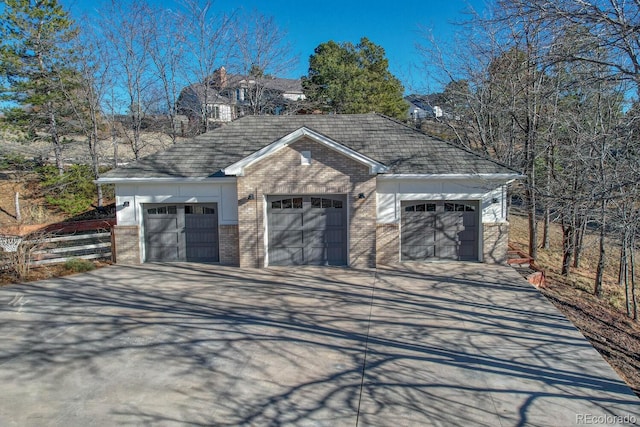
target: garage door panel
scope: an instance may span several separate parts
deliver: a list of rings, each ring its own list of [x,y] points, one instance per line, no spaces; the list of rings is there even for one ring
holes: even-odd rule
[[[442,259],[446,259],[457,260],[458,258],[458,245],[450,245],[444,244],[439,246],[438,245],[437,256]]]
[[[273,229],[280,229],[301,228],[303,225],[303,216],[301,212],[297,212],[295,213],[279,213],[276,215],[272,215],[270,219],[271,220],[270,224]]]
[[[346,258],[346,251],[344,246],[340,245],[331,245],[327,247],[327,260],[329,265],[344,265],[344,261]]]
[[[161,232],[159,233],[154,233],[148,237],[148,244],[152,246],[167,245],[179,245],[179,236],[177,232]]]
[[[326,254],[325,256],[326,249],[323,247],[312,247],[306,246],[304,253],[304,260],[306,265],[325,265]]]
[[[327,215],[323,212],[319,212],[315,209],[311,212],[306,214],[304,218],[304,224],[305,228],[318,229],[325,229],[328,223],[327,219]]]
[[[403,241],[406,245],[410,246],[414,245],[421,246],[433,244],[436,242],[436,233],[435,229],[421,229],[423,230],[405,231],[407,234],[402,233],[404,237]]]
[[[343,210],[332,210],[327,212],[326,216],[327,226],[330,227],[343,227],[344,225],[344,221],[343,219],[344,215],[342,211]]]
[[[280,247],[278,248],[271,248],[269,253],[270,257],[270,265],[302,265],[304,260],[303,247]]]
[[[345,235],[344,230],[340,229],[328,229],[325,234],[326,238],[326,243],[330,245],[333,245],[345,243]]]
[[[147,256],[149,261],[176,261],[180,260],[180,252],[177,246],[169,247],[171,246],[147,246]]]
[[[304,242],[303,237],[303,230],[274,230],[271,234],[271,243],[274,247],[297,246],[302,247]]]
[[[217,232],[209,230],[202,230],[196,233],[190,232],[187,238],[189,244],[188,243],[187,248],[191,244],[207,244],[211,242],[217,241],[218,236]]]
[[[477,218],[477,214],[476,214],[472,212],[466,212],[463,216],[463,225],[466,227],[476,227],[478,222]]]
[[[455,214],[450,214],[444,213],[446,214],[438,215],[437,220],[438,227],[445,229],[450,228],[455,228],[463,224],[463,219],[461,214],[453,213]]]
[[[458,233],[458,239],[462,242],[469,242],[476,241],[477,232],[474,230],[465,230]]]
[[[435,245],[424,245],[426,246],[418,245],[411,246],[403,246],[402,251],[402,255],[404,260],[420,260],[428,258],[435,257]]]
[[[178,229],[178,222],[177,218],[159,218],[150,218],[147,222],[146,227],[149,232],[161,232],[169,230],[174,230]]]
[[[475,247],[471,245],[463,245],[465,244],[461,245],[459,249],[460,259],[463,260],[472,260],[476,258],[477,256],[477,251]]]

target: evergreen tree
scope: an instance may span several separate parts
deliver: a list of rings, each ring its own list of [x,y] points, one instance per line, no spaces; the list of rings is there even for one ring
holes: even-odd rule
[[[376,111],[401,120],[406,119],[407,105],[403,98],[404,88],[400,82],[388,69],[388,62],[383,48],[373,43],[366,38],[362,38],[358,44],[329,42],[321,44],[316,48],[310,58],[308,76],[303,78],[303,88],[308,99],[323,110],[338,113],[365,113]]]
[[[0,16],[0,92],[2,101],[9,101],[17,110],[29,116],[28,121],[31,125],[46,131],[52,142],[58,171],[62,174],[63,170],[62,151],[62,140],[60,134],[61,118],[65,113],[65,98],[62,89],[74,72],[64,65],[69,62],[72,52],[69,47],[69,42],[77,36],[77,32],[69,15],[56,0],[3,0]]]

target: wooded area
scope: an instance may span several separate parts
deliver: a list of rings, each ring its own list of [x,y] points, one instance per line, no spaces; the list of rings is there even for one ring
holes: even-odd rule
[[[601,295],[604,266],[609,262],[620,261],[619,284],[625,288],[627,315],[638,319],[634,264],[639,221],[640,147],[638,132],[640,81],[640,3],[621,0],[600,1],[556,0],[495,1],[488,15],[470,14],[469,20],[460,26],[459,39],[443,42],[427,34],[420,50],[427,71],[441,77],[445,89],[439,96],[451,116],[444,120],[459,143],[490,156],[524,173],[527,177],[520,190],[522,204],[529,216],[529,253],[535,259],[539,247],[549,247],[549,224],[555,222],[561,224],[563,236],[562,274],[567,275],[580,265],[584,234],[588,231],[599,233],[599,262],[593,285],[593,294]],[[607,253],[607,241],[615,241],[621,250],[618,254]]]

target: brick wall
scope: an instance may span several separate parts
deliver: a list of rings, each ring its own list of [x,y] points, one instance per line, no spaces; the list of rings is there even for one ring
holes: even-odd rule
[[[139,264],[141,261],[140,246],[140,231],[138,225],[116,225],[112,227],[112,252],[114,261],[119,264]]]
[[[399,263],[400,238],[399,233],[399,228],[398,224],[378,224],[376,227],[376,263],[379,265],[391,265]]]
[[[483,223],[483,258],[485,263],[496,263],[501,264],[506,263],[507,259],[508,241],[508,236],[510,227],[508,223]]]
[[[305,138],[282,149],[276,153],[245,169],[245,175],[237,178],[238,198],[240,267],[264,267],[265,252],[264,232],[265,228],[264,207],[264,195],[291,194],[295,195],[316,194],[347,194],[349,210],[349,264],[353,267],[375,267],[376,212],[375,197],[376,184],[375,175],[369,175],[369,168],[321,144]],[[311,165],[301,165],[301,151],[311,151]],[[365,199],[357,199],[360,193],[365,194]],[[254,200],[247,200],[248,194],[253,194]]]
[[[221,265],[238,266],[240,265],[239,238],[238,225],[219,225],[218,229],[219,231],[219,252],[220,250],[219,259]]]

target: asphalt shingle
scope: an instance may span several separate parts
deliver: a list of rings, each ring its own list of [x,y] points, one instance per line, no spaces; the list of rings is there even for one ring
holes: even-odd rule
[[[445,141],[435,138],[380,114],[362,114],[356,115],[247,116],[161,152],[156,153],[129,165],[123,166],[106,173],[103,177],[112,179],[129,178],[200,178],[224,176],[222,170],[266,146],[303,127],[308,128],[389,167],[388,174],[512,174],[517,172],[499,163]]]

